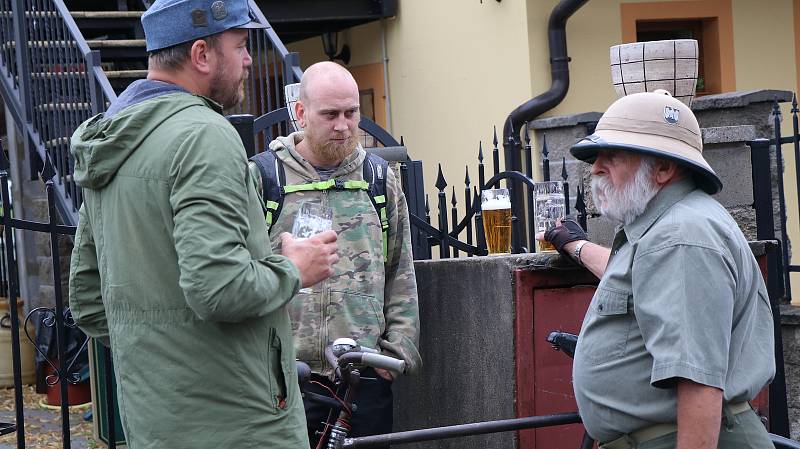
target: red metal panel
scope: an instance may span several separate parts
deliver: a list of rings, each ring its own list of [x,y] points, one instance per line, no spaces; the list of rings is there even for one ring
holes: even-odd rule
[[[517,396],[516,412],[518,417],[577,411],[572,390],[571,378],[572,364],[571,359],[562,353],[553,350],[546,340],[547,335],[555,329],[574,333],[578,332],[597,280],[587,272],[578,270],[562,272],[548,271],[525,271],[519,270],[515,272],[516,292],[515,344],[516,362]],[[518,449],[574,449],[580,446],[583,430],[581,425],[571,425],[551,428],[518,432]]]

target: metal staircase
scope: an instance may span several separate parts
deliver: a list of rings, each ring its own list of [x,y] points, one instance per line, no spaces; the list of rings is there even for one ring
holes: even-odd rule
[[[78,125],[92,116],[103,111],[131,82],[146,76],[147,57],[140,17],[150,2],[146,0],[119,0],[115,2],[102,3],[103,7],[117,7],[109,11],[76,10],[99,2],[72,0],[0,0],[0,93],[14,120],[24,135],[24,144],[36,177],[46,166],[53,169],[43,173],[52,174],[59,214],[66,225],[77,225],[77,212],[82,200],[80,189],[72,180],[73,162],[69,152],[69,138]],[[289,53],[272,28],[250,31],[250,52],[254,60],[244,102],[231,114],[249,114],[255,117],[256,138],[251,144],[263,147],[264,140],[287,130],[281,122],[285,84],[298,82],[302,74],[297,53]],[[367,119],[361,126],[385,144],[397,144],[389,134]],[[254,1],[250,0],[251,13],[264,23],[268,22]]]

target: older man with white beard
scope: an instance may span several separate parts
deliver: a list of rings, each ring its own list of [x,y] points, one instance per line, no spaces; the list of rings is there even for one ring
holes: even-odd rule
[[[574,390],[584,424],[603,449],[642,448],[773,448],[765,429],[748,403],[772,379],[775,370],[772,318],[766,290],[760,271],[744,236],[726,210],[710,196],[723,188],[720,180],[703,157],[700,127],[690,109],[664,91],[627,95],[610,106],[597,125],[596,132],[574,145],[570,152],[578,159],[592,163],[592,194],[601,213],[618,225],[611,249],[588,242],[576,222],[569,220],[543,235],[561,252],[589,269],[601,279],[582,326],[574,361]]]

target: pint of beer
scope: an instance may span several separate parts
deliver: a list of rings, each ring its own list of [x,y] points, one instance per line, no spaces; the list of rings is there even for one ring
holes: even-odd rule
[[[546,182],[537,182],[534,186],[534,221],[536,232],[545,232],[549,229],[556,226],[556,221],[564,218],[565,212],[565,199],[563,187],[563,183],[556,181],[548,181]],[[536,241],[538,252],[555,251],[555,247],[547,241]]]
[[[489,254],[495,254],[510,253],[511,249],[511,226],[512,222],[511,205],[509,193],[507,189],[491,189],[482,191],[482,220]]]

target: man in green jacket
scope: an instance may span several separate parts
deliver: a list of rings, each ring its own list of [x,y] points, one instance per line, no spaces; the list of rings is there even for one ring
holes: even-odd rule
[[[359,344],[405,361],[408,375],[416,372],[422,364],[417,346],[419,327],[417,291],[412,255],[408,209],[399,179],[385,164],[370,163],[363,148],[358,144],[359,94],[357,83],[346,69],[333,62],[320,62],[309,67],[303,74],[296,111],[301,131],[274,140],[269,146],[284,169],[286,192],[281,210],[270,231],[274,250],[281,251],[281,233],[291,230],[300,206],[305,202],[325,205],[332,210],[332,227],[339,235],[340,260],[333,268],[333,276],[306,292],[301,292],[289,305],[298,357],[311,366],[313,381],[309,388],[320,394],[328,394],[323,386],[334,387],[329,378],[332,372],[323,355],[325,347],[338,338],[345,337],[357,340]],[[392,372],[370,369],[362,372],[366,378],[360,383],[355,401],[358,407],[350,419],[352,437],[392,432]],[[316,432],[328,414],[328,408],[314,401],[305,401],[311,443],[318,438]],[[373,183],[386,182],[385,198],[377,199],[381,212],[373,205],[364,173],[365,165],[372,170]],[[256,163],[251,163],[251,173],[261,193],[266,181]]]
[[[121,417],[129,447],[182,449],[215,448],[299,448],[308,444],[297,379],[289,316],[285,306],[299,288],[316,284],[331,275],[331,265],[337,262],[336,234],[331,231],[301,242],[282,235],[283,255],[272,255],[263,214],[247,168],[246,153],[236,132],[221,113],[240,101],[251,60],[247,50],[248,28],[260,26],[249,19],[247,1],[158,0],[142,17],[150,57],[148,79],[135,82],[104,113],[85,122],[71,137],[76,180],[83,188],[84,199],[70,269],[70,304],[76,322],[87,334],[112,347]]]

